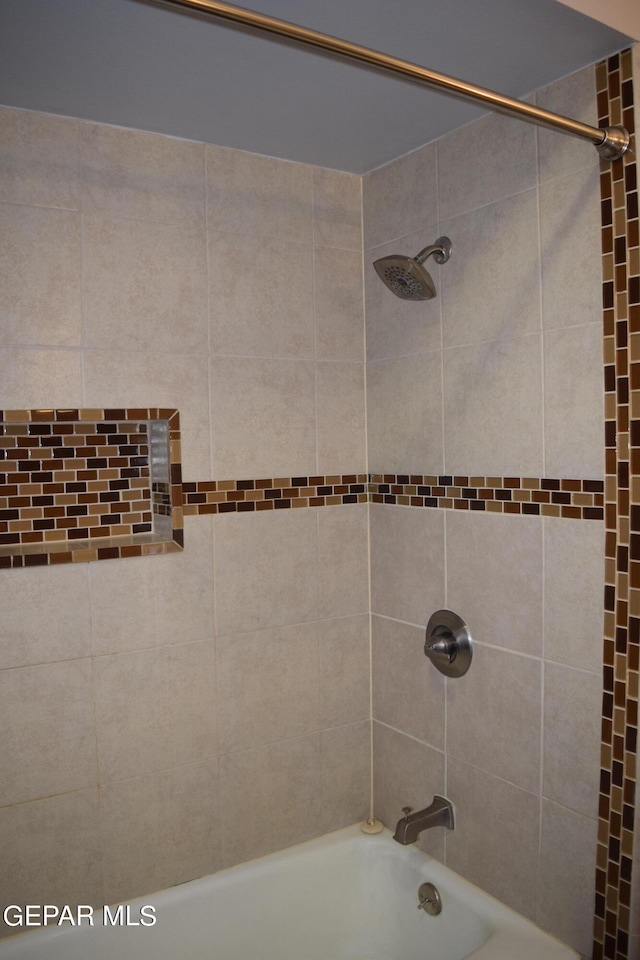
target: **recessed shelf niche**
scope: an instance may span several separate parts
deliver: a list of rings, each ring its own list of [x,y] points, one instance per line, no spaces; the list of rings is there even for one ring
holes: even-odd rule
[[[183,549],[183,521],[179,415],[176,409],[145,408],[121,409],[49,409],[0,411],[0,569],[158,554]]]

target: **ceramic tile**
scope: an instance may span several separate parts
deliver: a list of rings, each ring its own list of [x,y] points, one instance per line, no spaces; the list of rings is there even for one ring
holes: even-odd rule
[[[423,651],[425,639],[424,629],[374,615],[372,619],[373,639],[373,709],[376,720],[428,744],[436,749],[443,750],[445,745],[445,681],[443,676],[432,668]]]
[[[79,346],[82,338],[82,297],[81,276],[82,264],[80,215],[72,211],[0,203],[0,286],[3,292],[0,314],[0,343],[7,346],[32,345],[63,347]]]
[[[438,221],[437,204],[436,145],[430,144],[404,156],[366,175],[363,179],[363,203],[364,247],[368,249],[390,240],[403,237]],[[426,237],[423,246],[433,242],[434,238]]]
[[[228,753],[291,737],[302,736],[315,732],[319,728],[320,694],[317,633],[315,624],[299,624],[244,634],[233,634],[217,638],[216,650],[218,674],[218,713],[220,725],[220,751]]]
[[[433,612],[444,606],[444,520],[442,512],[405,510],[390,506],[371,505],[371,570],[372,608],[375,613],[424,626]]]
[[[208,346],[205,240],[202,224],[189,222],[168,224],[91,216],[85,217],[83,237],[84,263],[84,310],[86,343],[89,348],[108,350],[116,345],[119,350],[144,351],[148,353],[181,353],[202,354]]]
[[[491,341],[474,345],[449,349],[444,351],[444,390],[445,454],[448,469],[471,469],[487,476],[543,476],[542,393],[541,346],[538,334],[525,337]]]
[[[364,317],[362,283],[362,256],[360,252],[331,247],[315,247],[314,252],[314,302],[316,333],[316,358],[322,360],[345,360],[362,361],[364,357]]]
[[[490,114],[443,137],[437,142],[438,160],[438,190],[441,218],[447,219],[458,214],[522,192],[535,185],[537,172],[535,126],[498,114]],[[495,145],[500,143],[500,153],[510,158],[508,163],[500,162]]]
[[[447,748],[448,756],[472,765],[491,775],[508,781],[515,786],[533,793],[539,793],[540,775],[542,674],[540,661],[476,643],[471,670],[463,678],[449,681],[447,692]]]
[[[104,783],[170,768],[178,764],[208,760],[216,751],[215,704],[215,674],[213,648],[210,642],[168,646],[149,650],[99,657],[94,660],[97,741],[100,782]]]
[[[320,694],[320,722],[323,729],[369,719],[370,713],[370,662],[369,615],[363,615],[319,621],[316,625],[319,648]]]
[[[468,623],[474,639],[509,649],[537,656],[542,654],[543,597],[542,592],[543,550],[542,525],[537,517],[516,518],[476,513],[448,511],[446,517],[447,575],[447,604]]]
[[[91,662],[87,659],[80,659],[0,671],[0,724],[4,732],[0,748],[0,764],[3,774],[0,790],[0,805],[14,804],[83,789],[96,783],[96,753],[91,681]]]
[[[225,866],[265,855],[319,835],[322,829],[321,762],[318,735],[282,741],[222,756],[220,760],[220,792],[223,856]],[[238,810],[242,810],[244,827],[240,832],[237,828]]]
[[[540,803],[539,798],[468,764],[450,758],[447,773],[447,795],[454,803],[456,814],[456,828],[446,836],[447,866],[529,918],[535,919]]]
[[[216,573],[216,622],[218,636],[311,621],[317,618],[317,542],[316,519],[312,510],[300,510],[216,517],[214,523],[214,561]]]
[[[545,663],[544,695],[543,778],[543,793],[545,797],[573,811],[592,818],[597,818],[600,762],[602,683],[600,676],[558,664]]]
[[[99,837],[99,807],[97,789],[93,788],[6,807],[0,809],[0,844],[2,848],[3,868],[0,880],[0,901],[4,904],[56,904],[60,909],[65,905],[89,904],[98,907],[104,903]],[[0,921],[0,938],[17,932]]]
[[[537,106],[597,127],[597,113],[593,65],[589,66],[536,91],[535,100]],[[598,166],[598,156],[590,143],[560,134],[556,131],[539,128],[537,132],[539,165],[539,176],[541,181],[567,174],[574,174],[579,168]]]
[[[0,606],[3,612],[0,627],[0,669],[26,666],[63,660],[76,660],[90,655],[90,611],[87,566],[81,565],[77,567],[46,567],[5,571],[0,574]],[[37,603],[32,602],[35,595]]]
[[[365,380],[364,363],[321,362],[317,365],[316,374],[317,470],[325,475],[337,472],[346,465],[355,472],[366,472]]]
[[[80,204],[80,188],[78,148],[80,123],[76,120],[33,111],[1,107],[0,112],[0,140],[3,144],[4,162],[0,171],[0,201],[77,210]]]
[[[602,588],[604,570],[604,532],[602,524],[560,519],[544,519],[545,578],[545,655],[547,659],[584,669],[599,675],[602,662]]]
[[[593,892],[597,827],[597,821],[579,815],[547,800],[543,800],[542,811],[542,828],[537,921],[543,929],[547,930],[586,956],[590,956],[592,948]]]
[[[217,809],[217,778],[216,763],[183,766],[101,786],[101,838],[104,867],[105,903],[117,903],[210,874],[221,868]]]
[[[207,218],[211,230],[247,235],[256,238],[269,237],[298,244],[311,243],[313,226],[312,213],[312,184],[313,168],[306,165],[221,147],[206,145],[207,173]]]
[[[442,443],[442,404],[441,353],[434,352],[420,355],[370,363],[367,372],[368,448],[370,470],[400,472],[404,471],[420,473],[430,470],[440,472],[444,466]]]
[[[364,503],[321,509],[316,512],[318,528],[318,616],[322,619],[348,616],[368,612],[369,606],[368,535],[368,507]]]
[[[322,731],[320,739],[322,782],[322,832],[329,832],[366,819],[369,813],[371,762],[370,751],[371,724],[367,721]]]
[[[533,189],[444,221],[441,231],[452,240],[451,259],[440,269],[444,347],[455,347],[483,341],[517,337],[540,331],[540,285],[537,210],[537,194]]]
[[[205,199],[204,164],[204,144],[148,132],[86,122],[81,127],[81,141],[83,209],[112,216],[155,221],[176,222],[203,218]]]
[[[211,405],[213,460],[213,476],[224,478],[241,477],[271,477],[314,474],[316,467],[315,364],[306,360],[219,357],[211,360]]]
[[[361,177],[321,167],[314,167],[312,171],[313,189],[314,243],[357,251],[362,250],[362,182]]]

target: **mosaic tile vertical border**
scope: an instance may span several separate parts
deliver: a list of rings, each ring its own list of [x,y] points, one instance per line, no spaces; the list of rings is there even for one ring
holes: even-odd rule
[[[637,762],[638,680],[640,641],[640,264],[637,173],[634,136],[629,151],[619,161],[601,163],[601,185],[606,473],[605,496],[606,558],[605,563],[602,739],[593,954],[594,960],[627,960],[633,921],[632,904],[637,898],[638,877],[632,878]],[[633,59],[630,49],[597,65],[596,80],[599,126],[622,124],[634,135]]]

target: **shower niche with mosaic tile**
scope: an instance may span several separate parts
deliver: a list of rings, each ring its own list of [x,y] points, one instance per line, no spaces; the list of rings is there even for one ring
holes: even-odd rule
[[[165,553],[183,549],[183,521],[179,413],[173,409],[130,409],[45,409],[0,411],[0,568],[66,563]]]

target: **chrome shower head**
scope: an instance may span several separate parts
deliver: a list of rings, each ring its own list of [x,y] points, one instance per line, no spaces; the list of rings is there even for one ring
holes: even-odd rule
[[[446,237],[439,237],[435,243],[423,249],[417,256],[413,258],[402,255],[390,255],[377,260],[373,264],[376,271],[387,287],[398,297],[408,300],[428,300],[436,297],[436,290],[431,276],[423,265],[424,261],[431,255],[438,264],[443,264],[449,260],[452,249],[451,241]]]

